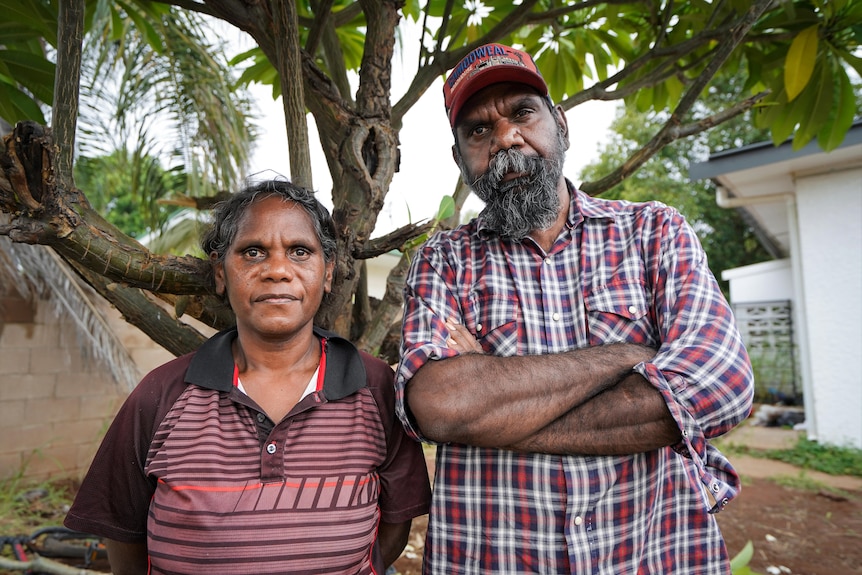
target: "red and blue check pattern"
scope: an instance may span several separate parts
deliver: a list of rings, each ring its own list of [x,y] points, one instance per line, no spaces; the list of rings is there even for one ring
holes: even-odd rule
[[[635,368],[662,393],[684,436],[676,447],[627,456],[594,457],[529,454],[452,444],[438,446],[434,493],[426,544],[425,573],[442,574],[582,573],[616,575],[623,573],[729,573],[726,550],[713,515],[739,492],[739,478],[727,459],[708,442],[741,422],[749,414],[754,390],[750,364],[729,307],[707,265],[706,256],[693,230],[676,210],[658,203],[639,204],[590,198],[573,189],[568,224],[547,255],[533,241],[505,242],[482,229],[481,218],[453,231],[436,234],[419,250],[407,279],[401,362],[396,379],[398,415],[413,438],[424,439],[404,407],[404,385],[427,361],[444,359],[457,353],[447,347],[446,317],[458,318],[476,336],[486,353],[502,356],[548,354],[616,342],[642,343],[659,349],[654,359]]]

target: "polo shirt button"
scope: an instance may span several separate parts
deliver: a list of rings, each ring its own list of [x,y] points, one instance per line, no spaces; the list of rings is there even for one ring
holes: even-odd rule
[[[267,445],[266,449],[267,453],[272,454],[276,453],[277,448],[275,444],[276,443],[271,443]]]
[[[582,525],[583,523],[583,518],[580,516],[576,516],[574,520],[575,525],[578,526]]]
[[[257,420],[259,423],[263,423],[265,420],[266,416],[262,413],[258,413],[257,416]]]

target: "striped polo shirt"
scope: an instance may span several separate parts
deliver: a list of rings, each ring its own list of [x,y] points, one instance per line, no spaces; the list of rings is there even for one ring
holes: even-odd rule
[[[231,344],[237,332],[230,329],[211,338],[197,352],[173,360],[149,373],[130,395],[109,430],[64,522],[68,527],[124,542],[147,542],[152,573],[262,574],[267,573],[384,573],[376,538],[377,522],[399,523],[427,512],[430,495],[427,472],[420,445],[407,437],[395,416],[392,368],[333,334],[315,331],[325,347],[322,386],[302,399],[281,422],[272,422],[253,400],[236,388]]]

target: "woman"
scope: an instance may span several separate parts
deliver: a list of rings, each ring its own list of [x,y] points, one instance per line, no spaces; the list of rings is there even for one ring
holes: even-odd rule
[[[389,365],[360,351],[344,339],[316,328],[312,322],[325,294],[331,290],[336,245],[333,220],[309,191],[284,181],[269,181],[247,188],[214,208],[214,223],[201,240],[211,262],[216,293],[225,298],[235,313],[237,326],[214,336],[193,353],[173,360],[149,373],[125,402],[109,430],[64,522],[68,527],[106,537],[113,573],[379,573],[396,559],[405,546],[412,518],[427,512],[430,495],[427,472],[419,444],[408,439],[394,415],[393,373]]]

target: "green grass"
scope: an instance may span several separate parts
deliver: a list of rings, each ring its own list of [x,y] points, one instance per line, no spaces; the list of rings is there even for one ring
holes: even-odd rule
[[[833,475],[846,475],[862,477],[862,450],[846,447],[824,446],[801,436],[794,449],[772,450],[766,450],[765,457],[789,463],[802,468],[814,470]]]
[[[26,480],[19,474],[0,481],[0,535],[9,536],[26,535],[38,528],[50,525],[61,525],[74,494],[74,487],[71,481],[46,480],[42,481]]]
[[[785,462],[807,470],[817,471],[832,475],[844,475],[862,477],[862,450],[848,447],[825,446],[801,436],[793,448],[764,450],[756,449],[735,443],[721,443],[720,448],[726,453],[731,454],[735,453]]]

